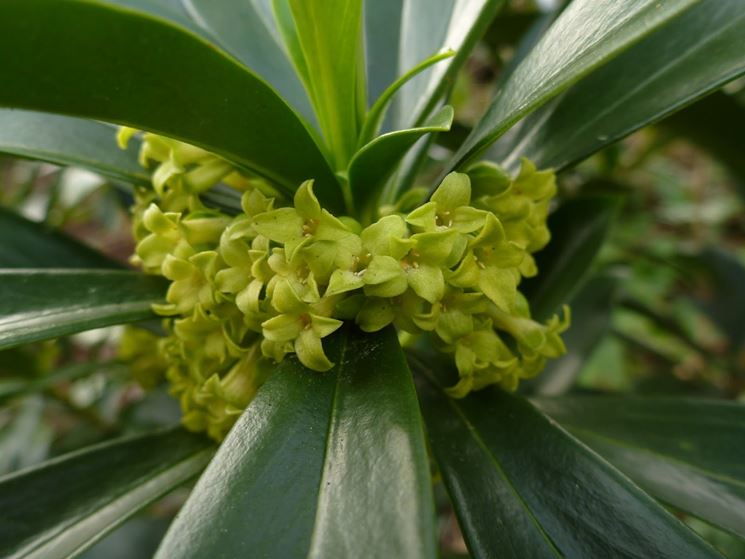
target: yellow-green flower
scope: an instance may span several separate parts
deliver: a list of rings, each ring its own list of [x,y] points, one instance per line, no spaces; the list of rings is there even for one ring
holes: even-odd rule
[[[487,321],[479,328],[457,340],[454,345],[455,361],[460,377],[459,383],[447,390],[452,397],[463,397],[471,391],[480,389],[490,384],[503,383],[511,384],[511,380],[518,361]]]
[[[465,256],[455,271],[448,278],[448,282],[455,287],[471,288],[482,292],[496,305],[507,312],[513,308],[520,274],[518,269],[525,255],[523,250],[508,238],[499,220],[492,214],[488,214],[483,228],[477,237],[471,239]]]
[[[185,315],[191,313],[198,305],[206,309],[210,309],[218,302],[213,286],[213,281],[219,265],[219,254],[215,251],[204,251],[185,259],[169,255],[165,259],[162,265],[162,274],[172,282],[166,295],[167,304],[154,306],[158,312],[165,315]]]
[[[449,173],[433,194],[430,201],[422,205],[408,214],[405,220],[419,230],[433,232],[451,228],[463,233],[471,233],[482,228],[488,212],[474,208],[470,205],[471,197],[471,187],[469,175],[461,173]]]
[[[336,241],[353,240],[353,233],[342,221],[335,217],[326,210],[322,209],[312,190],[313,181],[307,181],[300,186],[294,198],[294,208],[280,208],[256,215],[254,219],[254,226],[258,232],[273,241],[282,244],[290,260],[294,257],[295,253],[300,247],[308,244],[312,241]]]
[[[262,346],[263,353],[279,362],[291,346],[299,359],[306,367],[319,371],[329,370],[333,365],[324,353],[321,340],[335,331],[344,323],[329,316],[333,306],[333,301],[326,299],[310,303],[303,300],[288,281],[277,284],[273,295],[272,303],[278,315],[262,323],[263,335],[266,343]]]
[[[293,353],[303,365],[320,373],[333,368],[322,342],[348,320],[367,333],[392,325],[413,344],[422,335],[453,361],[459,381],[447,391],[455,398],[494,384],[513,391],[521,380],[539,373],[545,362],[566,352],[560,335],[569,324],[568,311],[541,324],[532,319],[527,302],[518,290],[521,278],[537,273],[532,255],[550,240],[546,218],[556,187],[554,175],[524,160],[519,175],[513,180],[497,165],[482,162],[446,176],[428,201],[423,199],[426,189],[415,189],[378,213],[384,217],[364,228],[351,216],[335,216],[323,209],[313,192],[312,179],[300,185],[289,207],[268,181],[242,173],[217,156],[188,144],[152,134],[144,134],[140,159],[153,171],[152,188],[138,187],[132,217],[138,263],[149,273],[159,274],[171,281],[164,304],[153,307],[164,319],[167,336],[157,341],[127,333],[121,349],[141,370],[144,384],[158,378],[158,370],[165,370],[172,394],[180,400],[187,428],[202,431],[221,440],[276,363]],[[240,214],[234,217],[205,207],[200,194],[220,182],[242,192]],[[144,360],[134,347],[140,339],[153,357]],[[123,128],[118,139],[123,146],[136,131]]]

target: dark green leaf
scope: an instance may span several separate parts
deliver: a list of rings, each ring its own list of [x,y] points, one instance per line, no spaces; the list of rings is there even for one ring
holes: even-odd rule
[[[502,4],[504,0],[404,0],[402,6],[398,75],[402,75],[422,61],[436,53],[449,49],[457,51],[456,56],[434,66],[410,82],[400,91],[394,122],[394,128],[410,128],[421,125],[432,112],[453,83],[456,73],[465,61],[474,45],[482,35]]]
[[[499,91],[485,116],[477,125],[469,138],[453,158],[450,167],[456,167],[476,157],[519,120],[545,103],[655,30],[671,21],[701,0],[636,0],[632,2],[618,2],[614,0],[574,0],[561,14],[540,41],[522,61]]]
[[[134,513],[199,473],[209,460],[212,450],[207,440],[180,430],[169,431],[124,439],[91,447],[0,479],[0,508],[3,512],[3,520],[0,524],[0,554],[6,558],[29,558],[50,559],[71,557],[93,543]]]
[[[619,206],[620,199],[610,196],[586,196],[567,201],[555,212],[549,216],[548,225],[553,240],[536,257],[539,273],[536,277],[528,279],[521,284],[521,291],[527,296],[533,315],[540,320],[547,318],[562,304],[568,302],[573,292],[580,284],[601,247]]]
[[[272,13],[271,2],[267,0],[262,1],[232,0],[217,2],[213,0],[182,0],[192,17],[205,29],[229,52],[233,54],[248,67],[276,88],[283,98],[309,119],[313,118],[312,110],[302,84],[285,53],[283,43]]]
[[[358,151],[350,164],[348,175],[352,191],[357,205],[362,208],[372,200],[384,182],[394,171],[395,167],[418,140],[425,135],[449,130],[454,115],[452,107],[445,106],[427,122],[422,127],[386,133],[378,137]]]
[[[411,377],[392,328],[376,334],[363,334],[350,328],[334,335],[326,345],[329,356],[338,366],[326,373],[312,372],[288,358],[268,380],[226,439],[166,537],[157,556],[170,559],[189,557],[256,557],[290,559],[296,557],[363,557],[400,558],[434,557],[433,502],[421,421]]]
[[[23,108],[103,120],[161,133],[211,150],[276,182],[289,193],[293,192],[304,179],[315,178],[319,197],[332,211],[340,208],[336,181],[306,125],[265,82],[198,36],[165,20],[111,5],[74,0],[5,0],[0,7],[0,81],[0,106]]]
[[[135,184],[149,184],[149,176],[137,161],[138,142],[134,140],[126,151],[119,148],[114,140],[116,131],[113,126],[97,122],[63,116],[8,109],[0,109],[0,152],[24,158],[42,160],[65,166],[77,166],[86,168],[113,179]]]
[[[557,395],[565,392],[569,389],[596,347],[607,333],[610,327],[614,296],[621,279],[612,273],[601,273],[587,280],[574,295],[569,303],[572,315],[571,326],[562,336],[567,348],[567,354],[555,360],[549,360],[543,372],[533,379],[528,380],[525,384],[528,389],[542,395]]]
[[[121,267],[103,255],[71,238],[51,230],[41,224],[30,221],[8,210],[0,208],[0,240],[0,268],[111,268],[115,269]]]
[[[321,1],[289,0],[290,5],[304,59],[309,72],[307,84],[319,123],[333,156],[336,170],[342,170],[350,160],[357,142],[358,125],[360,116],[358,84],[360,79],[364,79],[364,68],[359,67],[362,44],[362,0],[325,0]]]
[[[0,349],[100,327],[146,319],[154,316],[151,305],[162,301],[167,283],[163,278],[151,277],[138,272],[91,269],[2,269],[0,273]]]
[[[448,399],[435,381],[428,377],[417,384],[433,452],[451,497],[470,552],[477,558],[497,557],[527,559],[552,557],[665,559],[720,557],[717,553],[619,472],[539,412],[524,399],[489,388],[461,400]]]
[[[520,157],[525,156],[543,167],[564,168],[641,127],[655,121],[719,87],[745,72],[745,0],[703,0],[698,5],[621,55],[578,84],[555,102],[532,114],[519,128],[519,132],[507,136],[495,148],[498,159],[510,170],[518,166]]]
[[[693,399],[661,398],[566,397],[538,399],[535,404],[655,496],[668,503],[745,537],[745,444],[745,405],[731,402]]]

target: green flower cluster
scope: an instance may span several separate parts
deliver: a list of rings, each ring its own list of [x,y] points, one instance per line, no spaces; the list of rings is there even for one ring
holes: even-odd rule
[[[543,325],[531,319],[527,303],[518,290],[520,279],[537,273],[532,255],[549,241],[546,219],[549,203],[556,190],[553,172],[539,171],[526,159],[517,178],[512,180],[494,164],[479,163],[464,173],[450,173],[427,202],[406,213],[392,211],[364,228],[352,217],[337,217],[322,208],[314,194],[312,180],[300,185],[292,205],[280,206],[268,183],[245,177],[215,155],[177,141],[145,133],[141,157],[143,164],[154,168],[152,188],[137,191],[133,228],[137,243],[135,260],[148,272],[163,275],[171,281],[165,303],[154,310],[167,318],[168,336],[157,343],[168,364],[167,376],[173,394],[180,398],[186,426],[220,439],[269,373],[271,365],[293,352],[307,368],[323,372],[334,366],[323,350],[323,340],[347,321],[354,321],[363,331],[374,332],[393,323],[403,337],[429,335],[440,350],[452,355],[461,379],[448,391],[456,398],[493,383],[513,391],[521,380],[541,371],[546,358],[556,357],[566,351],[559,335],[568,325],[567,310],[562,321],[557,315]],[[198,195],[221,181],[243,191],[241,214],[235,217],[204,207]],[[125,144],[131,131],[123,129],[119,140]]]

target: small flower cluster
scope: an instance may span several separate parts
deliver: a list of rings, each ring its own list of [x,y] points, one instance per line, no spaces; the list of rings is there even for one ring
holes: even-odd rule
[[[353,321],[364,331],[373,332],[392,324],[405,336],[430,335],[439,349],[453,355],[461,379],[448,391],[456,398],[493,383],[514,391],[520,379],[538,374],[547,358],[557,357],[565,351],[559,334],[568,326],[567,310],[562,321],[557,315],[544,324],[531,320],[527,302],[517,289],[521,279],[537,272],[532,255],[550,240],[546,224],[549,203],[556,190],[554,174],[538,170],[526,159],[517,178],[512,180],[494,164],[480,163],[463,173],[450,173],[428,201],[407,214],[392,212],[364,228],[351,217],[336,217],[321,207],[308,180],[296,192],[293,205],[280,208],[267,183],[245,177],[218,157],[177,141],[145,133],[141,157],[144,165],[155,166],[152,189],[138,190],[135,211],[136,261],[148,272],[163,275],[171,281],[165,303],[155,310],[165,317],[169,335],[158,343],[166,359],[172,392],[181,399],[186,426],[220,439],[269,373],[271,365],[293,352],[310,369],[324,372],[333,366],[323,350],[323,339],[347,321]],[[198,195],[220,181],[242,191],[242,213],[235,217],[204,207]],[[126,141],[130,131],[125,128],[119,139]]]

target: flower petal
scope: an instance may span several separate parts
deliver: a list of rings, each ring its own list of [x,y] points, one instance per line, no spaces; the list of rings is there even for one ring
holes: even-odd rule
[[[254,217],[254,226],[257,232],[273,241],[280,243],[286,243],[290,241],[297,240],[303,237],[303,228],[304,220],[294,208],[281,208],[271,211],[259,214]]]
[[[269,341],[280,342],[292,341],[299,336],[304,327],[302,322],[297,315],[285,314],[281,314],[261,323],[263,336]]]
[[[406,274],[409,285],[417,295],[431,303],[436,303],[443,297],[445,289],[445,283],[442,270],[439,267],[422,264],[417,267],[412,267],[406,270]]]
[[[455,210],[457,207],[466,206],[470,203],[471,191],[470,179],[468,175],[463,173],[452,172],[446,176],[433,194],[431,200],[437,204],[438,212]]]
[[[301,363],[312,370],[323,372],[331,369],[334,365],[325,354],[320,337],[311,329],[304,329],[295,341],[294,345],[295,351]]]

